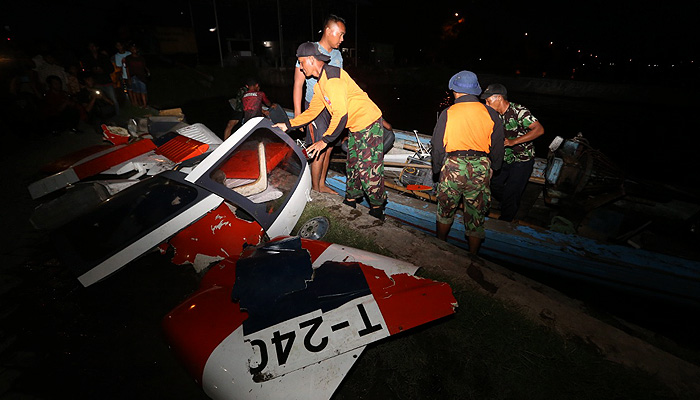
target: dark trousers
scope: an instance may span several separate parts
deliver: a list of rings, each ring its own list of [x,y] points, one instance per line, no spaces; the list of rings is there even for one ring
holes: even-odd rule
[[[520,205],[521,198],[532,172],[534,164],[534,159],[524,162],[515,162],[510,164],[504,163],[499,171],[494,172],[491,182],[491,191],[494,198],[499,201],[501,214],[499,220],[512,221],[515,217]]]
[[[66,107],[62,112],[54,116],[48,117],[43,120],[44,128],[46,132],[58,132],[70,129],[74,129],[77,128],[80,117],[80,112],[74,108]]]

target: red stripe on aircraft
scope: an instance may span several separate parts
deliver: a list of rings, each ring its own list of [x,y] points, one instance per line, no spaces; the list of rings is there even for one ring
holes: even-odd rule
[[[454,313],[454,309],[457,303],[448,284],[420,278],[406,274],[397,274],[389,277],[385,272],[364,264],[360,264],[371,291],[379,307],[391,335],[395,334]]]
[[[116,149],[113,151],[96,158],[74,166],[73,169],[80,180],[96,175],[110,168],[156,148],[155,144],[149,139],[143,139]]]

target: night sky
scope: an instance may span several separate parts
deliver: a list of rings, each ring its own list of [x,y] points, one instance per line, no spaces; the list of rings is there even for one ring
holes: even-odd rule
[[[693,27],[700,10],[698,3],[681,7],[679,2],[655,2],[590,0],[585,2],[461,1],[432,1],[416,5],[406,1],[356,1],[310,0],[288,1],[259,0],[249,2],[254,40],[279,40],[278,5],[282,21],[283,40],[289,47],[305,40],[317,39],[323,16],[333,12],[347,20],[347,33],[344,47],[354,47],[358,41],[361,56],[374,43],[392,44],[397,65],[424,65],[432,63],[470,65],[479,62],[486,69],[504,73],[519,68],[534,75],[546,70],[554,77],[568,77],[573,67],[593,66],[613,71],[600,76],[609,80],[618,80],[634,71],[639,79],[647,77],[697,77],[699,36]],[[218,55],[217,36],[208,30],[216,25],[213,0],[134,1],[126,0],[112,3],[82,0],[69,2],[29,0],[23,1],[3,2],[2,24],[5,36],[24,46],[44,41],[54,48],[82,50],[86,41],[92,39],[109,46],[116,39],[139,39],[146,26],[169,26],[194,27],[199,50],[203,56]],[[248,9],[246,0],[215,0],[221,38],[249,37]]]

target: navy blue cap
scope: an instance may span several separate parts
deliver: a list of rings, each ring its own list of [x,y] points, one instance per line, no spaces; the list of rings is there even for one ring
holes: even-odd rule
[[[479,95],[482,91],[478,81],[477,76],[473,72],[464,70],[456,74],[450,79],[449,84],[449,89],[455,92],[475,95]]]

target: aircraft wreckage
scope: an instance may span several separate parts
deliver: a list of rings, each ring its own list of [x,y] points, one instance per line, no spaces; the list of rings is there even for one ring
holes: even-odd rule
[[[457,303],[448,284],[417,277],[415,265],[349,247],[289,235],[300,217],[310,194],[310,171],[303,151],[287,135],[273,128],[269,120],[255,117],[223,142],[203,126],[185,126],[156,138],[131,137],[76,162],[65,169],[30,185],[32,198],[54,197],[38,207],[32,220],[36,227],[50,230],[62,260],[85,287],[97,284],[155,247],[172,256],[173,264],[192,263],[198,271],[205,271],[198,290],[163,318],[163,327],[172,350],[209,397],[218,399],[261,398],[328,399],[368,344],[454,313]],[[113,132],[105,131],[105,136],[114,139]]]

